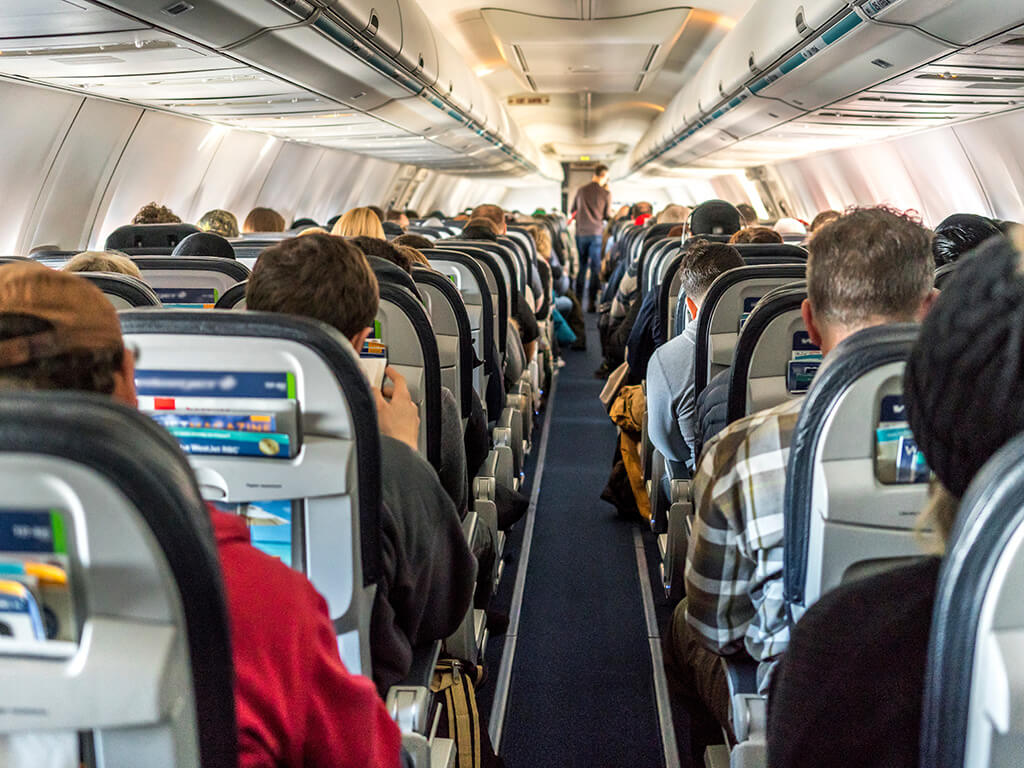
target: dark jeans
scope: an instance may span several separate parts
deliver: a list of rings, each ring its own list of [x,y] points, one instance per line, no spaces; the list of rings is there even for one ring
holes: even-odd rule
[[[602,235],[593,235],[581,236],[577,235],[576,239],[580,262],[580,267],[576,282],[576,295],[582,299],[585,295],[589,296],[591,305],[595,304],[600,282],[601,250]],[[589,291],[586,295],[584,289],[589,268],[591,275]]]

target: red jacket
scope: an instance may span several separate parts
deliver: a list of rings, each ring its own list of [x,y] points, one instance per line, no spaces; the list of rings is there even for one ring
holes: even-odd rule
[[[225,584],[232,636],[240,768],[349,768],[395,768],[399,765],[400,731],[388,715],[371,679],[349,673],[339,658],[337,641],[324,599],[301,574],[252,547],[244,519],[210,509]]]

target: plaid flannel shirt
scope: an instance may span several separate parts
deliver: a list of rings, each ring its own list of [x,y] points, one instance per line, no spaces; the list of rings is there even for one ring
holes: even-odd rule
[[[790,444],[803,401],[801,397],[733,423],[705,446],[693,481],[695,516],[684,575],[688,600],[687,621],[711,651],[728,656],[745,648],[760,664],[759,687],[765,690],[774,660],[786,650],[790,638],[783,592],[783,504]]]

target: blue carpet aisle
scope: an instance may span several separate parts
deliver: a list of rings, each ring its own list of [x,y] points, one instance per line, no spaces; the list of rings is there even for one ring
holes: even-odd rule
[[[598,498],[609,473],[616,434],[597,397],[604,383],[592,376],[601,359],[594,315],[588,315],[588,353],[566,352],[567,365],[560,373],[529,561],[510,695],[500,750],[510,768],[564,766],[657,768],[663,761],[633,536],[634,524],[618,518],[613,507]]]

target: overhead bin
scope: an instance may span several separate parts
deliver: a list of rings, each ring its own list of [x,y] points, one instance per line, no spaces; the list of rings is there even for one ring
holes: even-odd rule
[[[231,55],[247,60],[320,94],[364,111],[378,108],[390,100],[409,96],[409,90],[390,79],[351,54],[347,53],[329,33],[341,34],[340,28],[333,24],[324,28],[298,27],[270,31],[232,49]]]
[[[140,23],[116,13],[94,7],[70,3],[60,0],[33,0],[20,2],[16,1],[0,3],[0,39],[31,37],[45,37],[53,35],[72,35],[138,29],[145,28]]]
[[[106,5],[151,21],[162,28],[178,33],[214,48],[222,48],[247,38],[261,30],[291,24],[312,14],[315,8],[308,0],[297,0],[288,6],[264,0],[191,0],[177,3],[173,0],[104,0]],[[33,5],[39,0],[27,0]]]
[[[349,24],[365,39],[371,41],[390,57],[397,57],[402,48],[402,17],[397,0],[314,0],[327,10],[335,13]]]
[[[398,55],[399,62],[426,86],[432,86],[436,83],[438,74],[438,55],[433,27],[417,0],[398,0],[398,5],[401,16],[402,34],[402,48]]]
[[[839,23],[849,29],[843,35],[830,38],[827,33],[820,47],[811,56],[789,68],[789,61],[751,85],[751,91],[760,96],[779,99],[806,110],[812,110],[857,92],[930,60],[951,52],[953,48],[923,35],[912,29],[870,24],[852,13],[852,18]],[[771,79],[777,73],[777,79]]]
[[[858,0],[858,5],[863,13],[870,18],[886,22],[912,25],[959,46],[971,45],[994,34],[1024,23],[1024,6],[1017,0],[901,0]]]
[[[472,100],[472,83],[474,76],[469,69],[461,55],[443,35],[435,35],[435,40],[438,56],[438,74],[435,90],[459,110],[466,113],[470,111]]]

